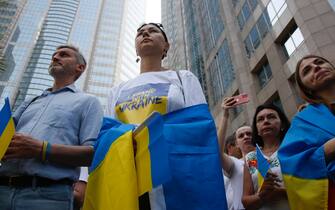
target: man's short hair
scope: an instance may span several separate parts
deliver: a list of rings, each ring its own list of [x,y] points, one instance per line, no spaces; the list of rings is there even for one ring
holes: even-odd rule
[[[228,153],[228,146],[236,146],[236,142],[235,131],[234,133],[226,138],[224,146],[224,151],[227,155]]]
[[[78,48],[72,45],[62,45],[60,46],[59,46],[55,49],[57,50],[61,49],[66,48],[72,49],[75,53],[76,58],[78,63],[81,64],[83,64],[85,67],[86,69],[86,61],[83,55],[79,50]]]

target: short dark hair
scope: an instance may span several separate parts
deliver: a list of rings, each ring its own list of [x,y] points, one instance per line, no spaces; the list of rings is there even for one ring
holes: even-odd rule
[[[143,27],[147,25],[152,25],[158,28],[161,32],[164,37],[165,40],[168,44],[168,40],[165,32],[164,29],[163,25],[160,23],[143,23],[137,30],[137,32]]]
[[[257,116],[259,112],[265,109],[271,109],[277,112],[281,122],[281,126],[279,135],[281,143],[284,138],[284,137],[290,126],[290,123],[288,119],[282,110],[273,104],[271,103],[266,103],[268,104],[264,104],[257,107],[253,118],[252,129],[252,142],[255,147],[257,143],[260,147],[264,146],[264,143],[262,137],[258,135],[258,132],[256,124],[257,124]]]
[[[63,49],[63,48],[67,48],[72,49],[75,53],[76,58],[78,63],[81,64],[85,65],[85,69],[86,67],[86,61],[83,55],[79,50],[78,48],[72,45],[61,45],[57,47],[56,50]]]
[[[236,145],[236,141],[235,132],[234,133],[226,138],[224,145],[224,153],[228,154],[228,146],[231,145],[235,146]]]

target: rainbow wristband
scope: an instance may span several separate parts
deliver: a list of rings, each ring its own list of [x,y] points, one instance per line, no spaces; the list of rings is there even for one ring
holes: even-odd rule
[[[48,161],[51,153],[51,143],[47,142],[45,153],[45,161]]]
[[[43,141],[42,150],[41,156],[42,162],[45,162],[46,160],[46,153],[48,142],[47,141]]]

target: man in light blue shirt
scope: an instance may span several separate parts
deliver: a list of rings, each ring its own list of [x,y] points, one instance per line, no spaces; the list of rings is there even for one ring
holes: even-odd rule
[[[54,79],[53,87],[46,90],[39,96],[23,103],[13,115],[16,126],[16,132],[4,157],[4,161],[0,169],[0,209],[46,209],[50,210],[57,209],[72,209],[73,194],[71,185],[79,178],[79,166],[86,166],[90,165],[94,151],[92,147],[98,135],[101,126],[103,114],[101,105],[96,98],[77,89],[73,84],[86,69],[86,63],[84,58],[77,48],[67,45],[58,47],[52,57],[52,61],[49,68],[49,73]]]

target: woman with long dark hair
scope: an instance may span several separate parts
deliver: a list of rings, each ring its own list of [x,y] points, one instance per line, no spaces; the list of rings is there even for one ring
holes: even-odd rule
[[[244,170],[244,181],[242,202],[246,209],[261,209],[284,210],[289,209],[285,188],[282,181],[281,170],[277,154],[280,145],[290,125],[289,121],[283,112],[276,106],[272,104],[259,105],[255,112],[253,120],[252,129],[253,133],[252,138],[252,142],[256,147],[256,143],[260,147],[263,154],[270,164],[270,168],[263,182],[260,182],[259,176],[257,155],[255,151],[251,152],[246,155],[246,162]]]

